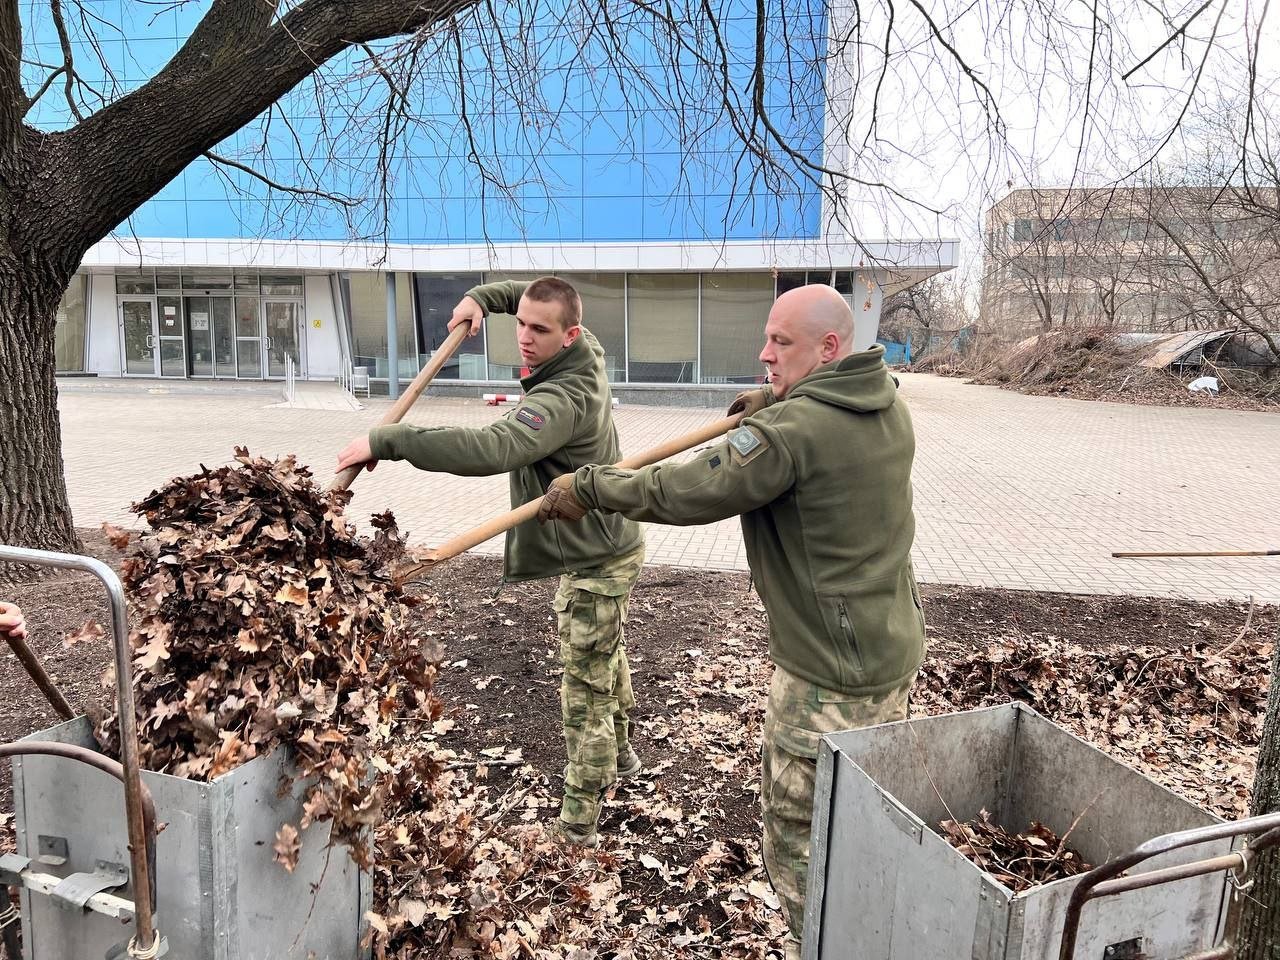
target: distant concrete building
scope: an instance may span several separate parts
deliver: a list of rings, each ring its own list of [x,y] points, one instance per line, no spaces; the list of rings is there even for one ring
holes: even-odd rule
[[[1273,282],[1280,273],[1280,258],[1257,241],[1260,230],[1268,230],[1273,242],[1278,220],[1266,214],[1276,206],[1275,191],[1245,193],[1231,188],[1146,187],[1122,189],[1020,189],[1011,192],[987,211],[984,228],[984,262],[981,315],[985,327],[1013,339],[1065,324],[1100,324],[1124,331],[1176,331],[1240,323],[1233,306],[1251,300],[1242,286]]]

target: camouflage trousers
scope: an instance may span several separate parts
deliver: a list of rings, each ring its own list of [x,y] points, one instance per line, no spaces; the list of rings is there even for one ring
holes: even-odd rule
[[[624,629],[631,591],[643,566],[644,545],[637,550],[592,569],[563,575],[553,603],[558,620],[563,675],[561,689],[562,721],[567,753],[561,820],[574,825],[594,825],[598,818],[602,794],[617,779],[617,757],[629,746],[629,712],[635,705],[624,641]]]
[[[906,719],[912,678],[894,691],[874,697],[855,697],[822,688],[777,666],[771,682],[763,733],[761,795],[763,815],[763,852],[766,869],[790,928],[786,956],[798,957],[802,937],[818,745],[823,734]]]

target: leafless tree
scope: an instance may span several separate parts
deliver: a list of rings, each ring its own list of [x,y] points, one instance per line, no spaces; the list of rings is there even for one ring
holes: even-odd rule
[[[885,299],[881,314],[880,327],[881,335],[905,343],[906,336],[917,331],[926,335],[932,331],[955,331],[972,324],[975,318],[966,282],[961,274],[945,274],[932,276],[895,293]]]

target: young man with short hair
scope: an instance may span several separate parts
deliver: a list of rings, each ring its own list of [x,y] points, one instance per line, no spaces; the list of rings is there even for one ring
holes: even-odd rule
[[[520,380],[526,396],[510,414],[482,428],[427,428],[401,424],[378,427],[351,442],[339,455],[338,470],[365,463],[371,470],[378,460],[406,460],[420,469],[474,477],[508,472],[513,507],[538,498],[551,480],[588,464],[621,459],[601,345],[581,323],[581,302],[575,289],[563,279],[544,277],[529,283],[506,281],[474,287],[456,307],[448,329],[467,322],[474,336],[489,312],[512,313],[517,319],[517,345],[530,374]],[[563,839],[592,847],[598,843],[597,824],[603,792],[620,776],[635,776],[642,766],[630,744],[628,712],[634,705],[623,632],[631,592],[644,562],[644,541],[639,525],[622,517],[600,515],[581,527],[541,526],[531,521],[507,532],[503,578],[516,582],[561,575],[555,602],[564,672],[561,687],[562,721],[567,753],[565,786],[558,831]]]

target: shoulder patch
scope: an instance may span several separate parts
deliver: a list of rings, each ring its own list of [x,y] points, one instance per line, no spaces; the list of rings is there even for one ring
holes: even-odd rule
[[[750,462],[770,447],[769,441],[760,433],[750,427],[742,426],[728,432],[727,439],[731,448],[732,459],[736,465],[744,465]]]
[[[531,408],[527,407],[521,407],[515,412],[514,419],[535,431],[541,430],[546,422],[546,417],[536,412]]]

